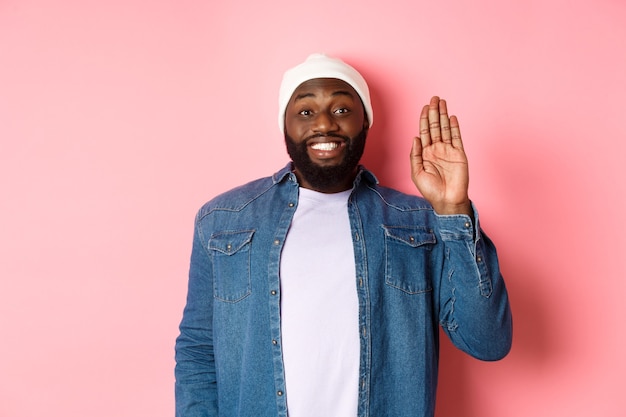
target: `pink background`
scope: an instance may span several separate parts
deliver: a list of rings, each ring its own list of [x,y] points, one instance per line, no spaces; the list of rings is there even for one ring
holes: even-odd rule
[[[282,0],[266,5],[259,1],[139,0],[1,0],[0,11],[0,417],[116,417],[173,415],[173,347],[184,302],[193,218],[200,205],[216,193],[280,168],[288,160],[276,122],[277,91],[282,72],[316,50],[338,55],[359,68],[370,82],[376,115],[364,161],[384,183],[412,193],[407,159],[412,135],[416,134],[419,109],[434,93],[448,99],[450,111],[458,115],[470,160],[471,196],[479,208],[485,229],[497,241],[514,311],[515,333],[512,353],[500,363],[479,363],[443,343],[438,417],[625,416],[626,286],[624,213],[626,132],[624,116],[626,8],[622,0],[570,1],[546,0],[398,1],[297,2]]]

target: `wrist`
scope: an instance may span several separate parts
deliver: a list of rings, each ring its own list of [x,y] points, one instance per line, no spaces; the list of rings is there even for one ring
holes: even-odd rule
[[[438,215],[465,215],[472,216],[473,212],[472,205],[469,199],[463,203],[453,204],[445,204],[433,205],[433,208]]]

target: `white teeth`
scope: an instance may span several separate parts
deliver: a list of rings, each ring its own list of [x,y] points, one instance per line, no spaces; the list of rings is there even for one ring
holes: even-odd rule
[[[311,146],[312,149],[324,151],[330,151],[336,149],[339,145],[335,142],[325,142],[321,143],[316,143],[312,145]]]

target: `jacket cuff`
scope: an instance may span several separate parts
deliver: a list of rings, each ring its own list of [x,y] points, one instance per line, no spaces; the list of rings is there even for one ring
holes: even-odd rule
[[[435,215],[437,219],[441,236],[444,241],[457,240],[472,240],[476,243],[480,237],[480,229],[478,212],[473,202],[471,204],[473,215],[473,222],[471,216],[464,214],[440,215],[435,212]]]

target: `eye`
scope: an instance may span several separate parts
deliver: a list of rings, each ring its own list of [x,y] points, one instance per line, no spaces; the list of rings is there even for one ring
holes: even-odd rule
[[[346,114],[350,112],[350,109],[346,108],[339,108],[334,111],[335,114]]]
[[[312,113],[312,111],[308,109],[304,109],[298,112],[298,114],[302,116],[310,116]]]

